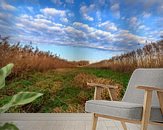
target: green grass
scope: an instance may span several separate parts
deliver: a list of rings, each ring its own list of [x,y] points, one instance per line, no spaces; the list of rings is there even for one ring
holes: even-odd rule
[[[103,69],[89,68],[82,68],[81,70],[84,72],[86,72],[90,74],[96,75],[98,77],[107,78],[111,79],[120,84],[123,85],[124,89],[123,88],[123,93],[125,92],[129,79],[131,75],[132,74],[126,73],[118,72],[107,69]]]
[[[7,81],[6,87],[0,90],[0,106],[4,105],[4,104],[10,100],[11,96],[21,91],[29,91],[40,92],[44,94],[42,97],[29,104],[15,108],[11,108],[8,112],[54,112],[59,109],[61,113],[62,112],[84,112],[84,105],[85,101],[93,98],[93,96],[94,88],[84,88],[86,87],[81,88],[79,84],[76,84],[72,81],[74,81],[74,77],[81,73],[84,73],[107,79],[111,79],[120,84],[124,86],[124,89],[122,93],[123,94],[129,80],[130,74],[124,73],[115,72],[111,70],[100,69],[80,68],[76,68],[74,69],[66,70],[66,69],[61,71],[59,70],[53,70],[45,72],[31,72],[27,73],[20,77],[15,78],[11,81]]]

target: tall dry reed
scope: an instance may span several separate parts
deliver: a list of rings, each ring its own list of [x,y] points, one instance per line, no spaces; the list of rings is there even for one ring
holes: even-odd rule
[[[77,66],[72,62],[69,62],[63,59],[61,59],[57,56],[49,52],[44,52],[39,50],[38,48],[34,49],[31,45],[27,45],[23,47],[18,43],[13,45],[9,44],[6,40],[0,42],[0,69],[3,65],[4,66],[9,63],[14,63],[15,67],[14,68],[14,74],[16,75],[22,72],[33,71],[45,71],[50,69],[63,68],[68,68]]]
[[[106,60],[89,65],[88,67],[103,68],[107,68],[112,69],[117,71],[128,72],[132,72],[134,69],[139,68],[159,68],[163,67],[163,40],[157,42],[156,43],[152,43],[144,46],[143,48],[132,51],[128,53],[123,54],[119,56],[112,57],[111,59],[107,60]]]

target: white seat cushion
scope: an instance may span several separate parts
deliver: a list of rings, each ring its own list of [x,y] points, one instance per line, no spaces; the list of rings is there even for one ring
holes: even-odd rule
[[[106,115],[110,116],[123,118],[133,120],[141,120],[142,116],[143,106],[142,104],[131,103],[125,102],[114,101],[98,100],[90,100],[86,102],[85,106],[85,110],[86,112],[90,112],[99,114]],[[151,117],[151,121],[162,122],[163,122],[163,117],[161,113],[160,108],[154,107],[153,109],[152,107]]]

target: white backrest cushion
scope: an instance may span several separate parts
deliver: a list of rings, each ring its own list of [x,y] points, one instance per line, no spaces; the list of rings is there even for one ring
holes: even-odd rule
[[[128,86],[125,94],[122,100],[123,101],[134,103],[136,103],[143,104],[144,98],[144,90],[137,89],[136,87],[139,86],[147,86],[163,88],[163,68],[159,68],[153,69],[149,68],[145,69],[147,68],[143,69],[136,69],[133,73],[128,84]],[[152,102],[152,106],[159,106],[158,98],[157,97],[156,92],[154,92]]]

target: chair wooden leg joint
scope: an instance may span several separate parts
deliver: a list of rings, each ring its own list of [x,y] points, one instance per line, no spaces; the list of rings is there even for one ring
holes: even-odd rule
[[[124,130],[127,130],[127,127],[124,121],[121,121],[122,126]]]
[[[94,112],[93,115],[92,126],[92,130],[96,130],[97,125],[98,117]]]

